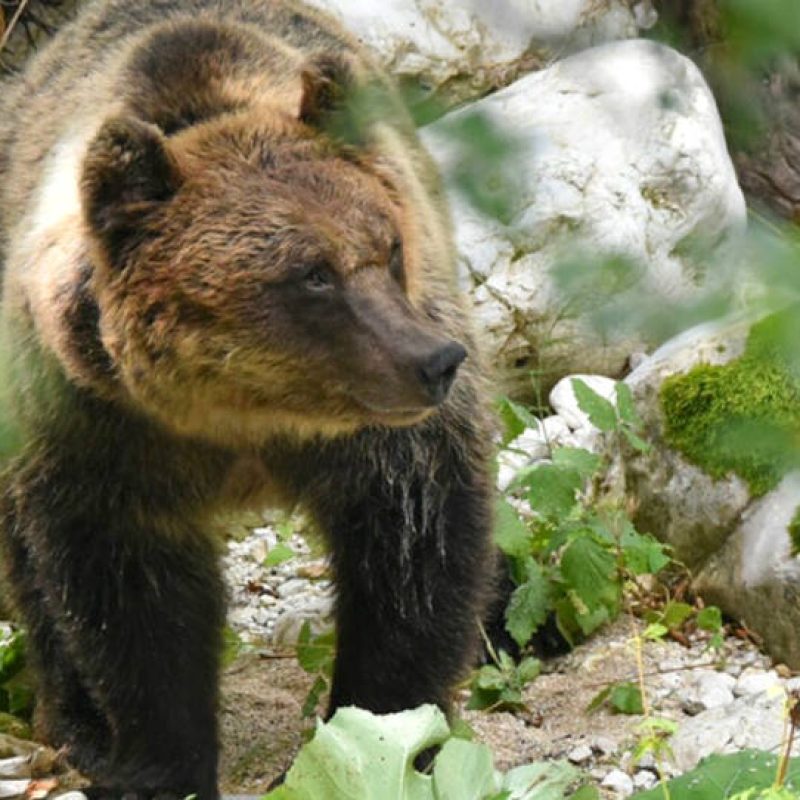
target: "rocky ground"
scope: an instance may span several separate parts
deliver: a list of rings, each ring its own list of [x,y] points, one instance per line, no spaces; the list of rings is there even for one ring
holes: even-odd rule
[[[788,692],[800,691],[800,679],[770,660],[748,639],[729,635],[719,653],[710,652],[705,634],[683,643],[673,640],[644,643],[642,654],[647,701],[651,715],[675,720],[679,729],[670,743],[675,757],[658,765],[648,754],[636,762],[633,754],[643,716],[614,714],[605,707],[591,713],[586,708],[602,689],[617,682],[638,680],[635,642],[643,624],[633,617],[624,617],[572,652],[545,663],[543,673],[525,692],[526,711],[518,714],[474,712],[462,709],[462,715],[494,753],[497,767],[503,769],[540,759],[566,758],[586,771],[607,798],[624,798],[636,789],[654,786],[660,770],[671,776],[692,768],[703,755],[752,747],[777,751],[784,735],[784,701]],[[229,543],[225,566],[231,589],[229,624],[242,641],[238,657],[225,669],[221,714],[222,742],[222,786],[224,793],[260,795],[289,764],[311,722],[302,720],[301,707],[313,680],[299,666],[290,646],[306,618],[318,632],[329,625],[330,589],[323,563],[298,536],[290,539],[299,556],[274,567],[263,566],[266,556],[279,539],[274,527],[255,528],[245,539]],[[65,771],[56,753],[7,737],[0,739],[0,799],[21,796],[40,798],[80,785],[79,776]]]
[[[525,691],[528,712],[517,714],[462,711],[464,718],[493,750],[497,766],[502,769],[539,759],[566,758],[587,771],[609,798],[626,797],[636,788],[646,788],[655,784],[660,769],[672,776],[686,771],[711,752],[729,752],[750,747],[777,751],[784,735],[784,702],[787,692],[800,690],[800,680],[781,665],[774,665],[749,639],[728,635],[720,652],[709,651],[707,635],[699,634],[684,644],[674,640],[644,643],[642,652],[647,700],[652,715],[675,720],[679,728],[671,743],[675,758],[658,766],[649,755],[635,763],[633,756],[643,716],[613,714],[604,707],[591,714],[586,709],[602,688],[618,682],[638,680],[635,640],[643,625],[634,617],[625,617],[569,654],[546,662],[543,675]],[[225,681],[223,723],[225,733],[223,767],[225,790],[234,793],[259,791],[285,766],[301,737],[300,707],[311,681],[292,658],[281,657],[307,618],[317,630],[324,629],[330,606],[330,590],[319,560],[310,556],[303,544],[301,556],[272,569],[261,566],[268,549],[276,540],[272,529],[262,527],[240,542],[230,544],[226,564],[232,587],[230,622],[251,650],[228,670]]]

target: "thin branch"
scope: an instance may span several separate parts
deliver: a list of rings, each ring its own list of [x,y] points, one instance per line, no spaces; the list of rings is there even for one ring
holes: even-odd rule
[[[0,50],[1,52],[8,42],[12,33],[29,3],[31,0],[21,0],[19,5],[0,39]]]

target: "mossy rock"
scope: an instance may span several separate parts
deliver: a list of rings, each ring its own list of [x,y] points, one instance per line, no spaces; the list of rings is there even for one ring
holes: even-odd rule
[[[686,374],[672,376],[664,381],[660,394],[665,442],[678,451],[688,460],[716,479],[734,473],[746,481],[753,495],[760,496],[775,487],[790,470],[800,467],[800,355],[796,351],[796,344],[800,339],[800,305],[795,305],[752,326],[743,355],[727,364],[713,366],[701,363]]]

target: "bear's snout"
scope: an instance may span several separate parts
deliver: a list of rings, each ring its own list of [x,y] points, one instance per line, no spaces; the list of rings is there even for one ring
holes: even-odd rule
[[[457,373],[458,368],[467,356],[467,352],[461,344],[455,341],[449,341],[443,346],[438,348],[421,359],[417,367],[417,374],[424,390],[433,405],[438,405],[445,399]]]

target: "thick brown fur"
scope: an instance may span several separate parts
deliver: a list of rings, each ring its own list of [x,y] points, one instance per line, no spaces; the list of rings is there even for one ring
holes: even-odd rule
[[[174,793],[216,798],[216,686],[224,605],[216,545],[208,521],[225,508],[298,503],[311,514],[330,544],[337,594],[338,653],[329,712],[349,703],[385,713],[432,701],[447,709],[449,691],[472,659],[491,570],[489,442],[479,360],[455,283],[453,248],[438,179],[389,83],[357,45],[332,21],[290,0],[94,0],[39,54],[21,77],[0,87],[0,261],[4,266],[2,325],[6,391],[20,445],[4,474],[0,512],[9,584],[30,634],[46,733],[109,795]],[[350,127],[338,125],[354,96],[381,99],[351,114]]]

